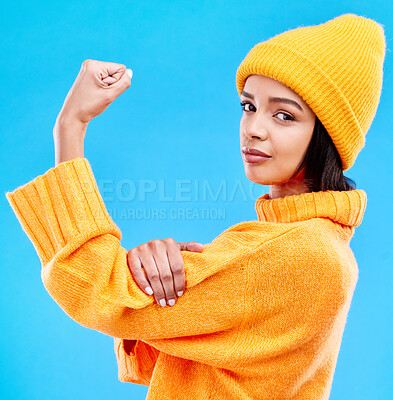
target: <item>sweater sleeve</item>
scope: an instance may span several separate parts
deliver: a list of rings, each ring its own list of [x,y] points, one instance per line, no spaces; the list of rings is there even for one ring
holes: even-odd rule
[[[33,244],[41,262],[41,277],[46,290],[68,316],[83,326],[114,337],[132,340],[164,339],[219,332],[239,326],[244,317],[245,293],[247,277],[240,261],[252,254],[253,248],[245,242],[240,247],[229,229],[227,235],[221,234],[205,247],[202,253],[182,251],[186,278],[186,291],[173,307],[162,307],[156,304],[153,297],[145,294],[134,281],[127,264],[127,250],[120,245],[121,232],[108,213],[100,194],[90,164],[86,158],[77,158],[60,164],[6,195],[23,229]]]
[[[114,338],[114,348],[118,366],[118,377],[120,381],[134,383],[142,385],[149,386],[153,371],[160,351],[140,340],[130,340],[118,338]]]

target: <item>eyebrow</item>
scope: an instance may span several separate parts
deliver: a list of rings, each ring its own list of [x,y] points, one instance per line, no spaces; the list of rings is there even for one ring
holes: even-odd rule
[[[284,103],[293,105],[303,112],[304,111],[302,107],[295,101],[287,98],[281,97],[269,97],[268,100],[269,102],[274,103]],[[243,90],[242,89],[241,94],[244,96],[249,98],[253,100],[255,100],[254,96],[251,94]]]

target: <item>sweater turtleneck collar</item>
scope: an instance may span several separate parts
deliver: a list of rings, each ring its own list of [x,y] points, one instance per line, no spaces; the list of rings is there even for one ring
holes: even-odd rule
[[[259,221],[282,223],[296,222],[318,217],[327,218],[344,225],[355,227],[359,226],[362,221],[367,202],[367,195],[365,191],[361,189],[346,191],[324,191],[303,193],[298,195],[292,195],[280,198],[270,199],[268,193],[261,196],[256,200],[255,207]]]

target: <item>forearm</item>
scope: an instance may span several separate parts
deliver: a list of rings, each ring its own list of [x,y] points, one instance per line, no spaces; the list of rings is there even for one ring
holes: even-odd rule
[[[62,162],[80,157],[84,157],[84,140],[88,124],[79,121],[71,116],[60,113],[57,118],[53,131],[55,150],[55,166]]]

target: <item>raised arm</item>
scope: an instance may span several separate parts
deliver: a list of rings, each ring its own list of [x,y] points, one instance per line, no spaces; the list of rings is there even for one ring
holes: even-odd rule
[[[195,287],[192,293],[185,293],[174,307],[164,309],[153,302],[153,298],[138,287],[127,265],[127,250],[120,245],[121,232],[109,215],[100,194],[90,164],[83,156],[83,142],[89,121],[106,109],[111,102],[131,85],[124,65],[87,60],[82,65],[80,72],[67,96],[54,128],[56,166],[34,180],[6,195],[20,222],[36,249],[42,265],[42,280],[50,295],[68,315],[80,324],[115,337],[127,339],[157,339],[216,332],[236,326],[244,317],[243,289],[246,283],[246,276],[243,270],[238,268],[238,262],[250,249],[246,249],[221,235],[212,243],[206,246],[203,253],[182,252],[187,285],[187,289]],[[234,269],[235,287],[229,287],[221,272]],[[217,274],[218,280],[206,279]]]

